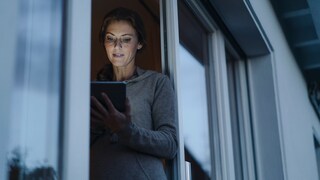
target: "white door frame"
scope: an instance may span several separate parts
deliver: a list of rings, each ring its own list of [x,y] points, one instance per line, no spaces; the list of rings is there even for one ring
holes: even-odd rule
[[[65,58],[63,62],[65,66],[65,81],[63,93],[64,97],[63,118],[63,129],[62,172],[62,180],[75,179],[84,180],[89,179],[89,138],[90,134],[89,130],[90,92],[90,62],[91,34],[91,0],[69,0],[67,4],[66,19],[67,17],[66,30]]]

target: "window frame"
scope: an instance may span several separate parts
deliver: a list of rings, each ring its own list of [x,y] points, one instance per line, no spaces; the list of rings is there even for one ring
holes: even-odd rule
[[[184,0],[198,17],[210,32],[208,37],[209,41],[209,50],[208,48],[209,61],[206,70],[208,78],[207,81],[209,86],[207,90],[209,95],[209,120],[211,144],[212,152],[211,150],[212,163],[212,172],[215,179],[235,179],[232,145],[230,118],[229,111],[230,113],[227,87],[226,59],[225,54],[225,39],[222,32],[217,27],[216,23],[208,13],[201,3],[189,0]],[[174,72],[175,76],[174,80],[179,103],[180,96],[179,81],[177,75],[179,70],[178,68],[177,62],[169,62],[169,72]],[[179,120],[180,142],[180,147],[183,147],[183,134],[182,132],[181,119]],[[180,148],[180,152],[179,156],[181,161],[183,155],[182,148]],[[180,162],[180,166],[184,165],[184,162]],[[180,117],[182,112],[179,110]],[[172,27],[174,22],[173,20],[171,25]],[[182,167],[183,172],[185,167]]]
[[[182,126],[183,122],[180,118],[182,113],[178,105],[181,98],[178,92],[178,87],[180,87],[179,82],[179,69],[176,67],[179,67],[179,62],[174,60],[179,58],[179,38],[178,15],[178,6],[176,1],[166,0],[160,0],[160,22],[161,32],[160,30],[161,36],[161,50],[162,66],[163,72],[169,76],[171,81],[174,86],[175,91],[177,100],[178,112],[178,128],[177,130],[179,147],[178,151],[177,156],[174,160],[173,165],[173,174],[171,178],[177,180],[182,179],[186,179],[185,163],[184,152],[184,146],[183,135]]]
[[[236,114],[238,122],[239,130],[240,152],[241,156],[242,178],[248,180],[256,180],[255,171],[255,165],[252,129],[251,124],[250,108],[249,97],[248,83],[247,72],[247,61],[244,57],[243,59],[236,50],[228,40],[226,40],[226,44],[225,47],[227,52],[232,56],[232,60],[234,64],[234,74],[235,79],[233,79],[235,84],[235,88],[233,93],[235,93],[236,102],[235,107],[237,112]]]
[[[90,62],[91,28],[91,0],[81,0],[80,2],[75,0],[70,0],[66,3],[66,7],[65,38],[65,46],[64,63],[65,67],[64,78],[65,78],[62,91],[63,97],[62,117],[63,121],[61,132],[63,134],[62,143],[62,153],[60,156],[61,170],[62,172],[61,179],[89,179],[89,128],[90,94]]]
[[[208,91],[210,99],[209,101],[209,112],[211,135],[212,142],[211,146],[212,150],[212,163],[213,161],[212,171],[215,179],[235,179],[233,155],[233,149],[232,145],[230,112],[226,66],[225,39],[223,32],[219,28],[216,22],[201,3],[190,0],[186,0],[186,1],[194,12],[206,27],[209,32],[208,38],[209,40],[209,60],[207,68],[208,84]]]

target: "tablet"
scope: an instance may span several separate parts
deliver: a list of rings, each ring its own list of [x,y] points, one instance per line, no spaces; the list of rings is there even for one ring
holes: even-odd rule
[[[99,101],[101,103],[107,108],[106,104],[101,94],[103,92],[107,94],[114,106],[118,111],[124,112],[125,110],[126,90],[126,84],[125,82],[109,81],[92,81],[91,84],[91,96],[92,96],[96,97]]]

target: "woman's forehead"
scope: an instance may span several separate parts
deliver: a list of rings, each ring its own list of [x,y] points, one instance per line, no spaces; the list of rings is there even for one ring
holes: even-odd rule
[[[135,35],[136,34],[136,30],[134,28],[131,24],[130,22],[123,20],[119,20],[121,21],[114,21],[110,22],[106,30],[106,33],[122,33],[131,34]]]

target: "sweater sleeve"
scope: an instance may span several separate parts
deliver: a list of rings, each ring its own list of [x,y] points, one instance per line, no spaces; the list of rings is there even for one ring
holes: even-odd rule
[[[174,91],[170,82],[168,78],[165,76],[157,82],[154,96],[154,100],[152,106],[152,117],[154,128],[153,130],[146,129],[138,126],[133,123],[128,126],[122,130],[118,132],[119,139],[119,143],[123,144],[137,151],[145,153],[163,158],[171,159],[175,157],[177,150],[178,146],[177,137],[177,121],[176,103],[175,99]]]

